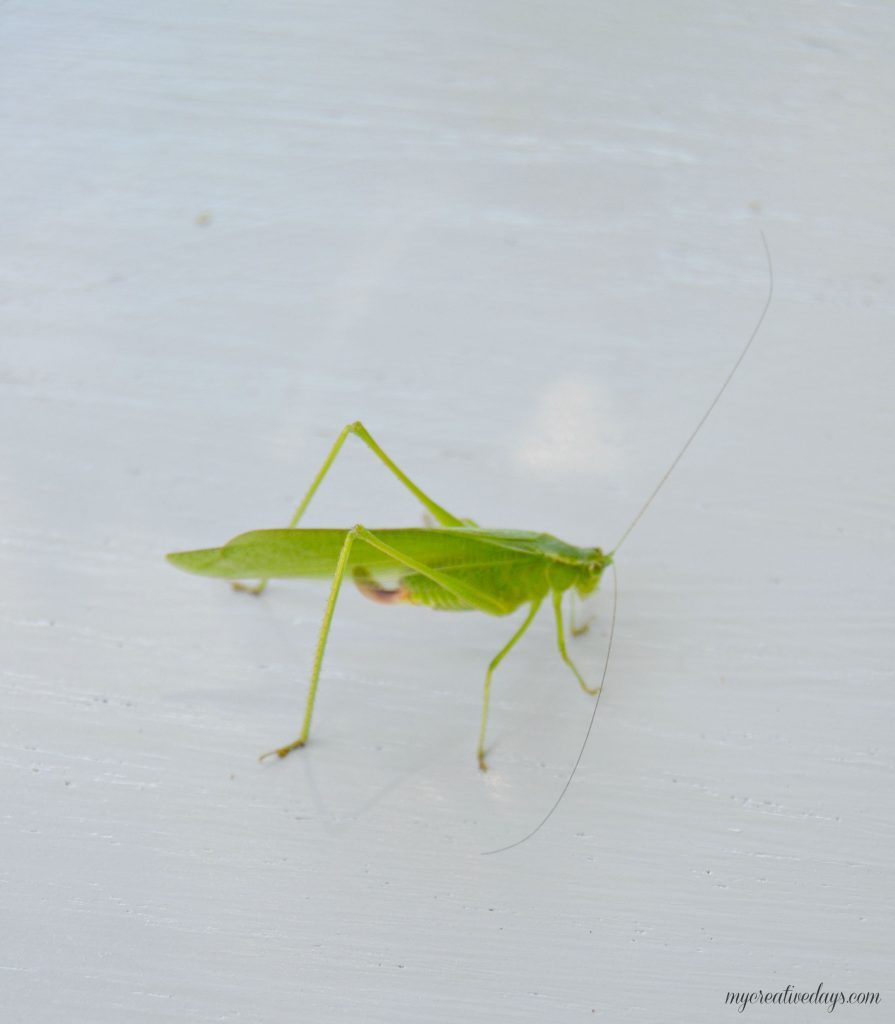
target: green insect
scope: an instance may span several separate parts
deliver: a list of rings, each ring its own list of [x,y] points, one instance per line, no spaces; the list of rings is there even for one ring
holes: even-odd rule
[[[359,421],[345,426],[286,529],[257,530],[237,536],[222,547],[168,554],[169,561],[177,567],[196,574],[233,580],[260,579],[252,588],[236,582],[235,588],[260,595],[271,578],[332,578],[332,582],[317,643],[301,732],[296,740],[263,756],[284,756],[307,743],[329,630],[343,579],[349,574],[362,594],[379,603],[407,602],[445,611],[478,611],[505,617],[525,604],[529,608],[520,626],[491,661],[486,672],[477,755],[480,768],[486,771],[485,746],[492,674],[528,629],[545,599],[550,596],[555,618],[558,653],[587,694],[598,694],[599,687],[589,687],[568,654],[562,604],[564,596],[572,590],[582,598],[594,591],[612,558],[599,548],[575,547],[547,534],[510,530],[489,530],[453,515],[430,498],[399,469]],[[301,529],[296,527],[346,440],[351,433],[361,440],[423,505],[438,527],[369,530],[360,524],[348,529]]]
[[[709,406],[661,479],[613,549],[608,553],[597,547],[576,547],[545,533],[483,529],[470,520],[458,518],[431,499],[391,460],[359,421],[344,427],[287,527],[243,533],[221,547],[168,554],[169,561],[177,567],[195,574],[232,580],[259,579],[255,587],[234,581],[234,588],[260,595],[271,578],[331,578],[331,585],[317,642],[301,730],[295,741],[262,755],[283,757],[307,743],[325,650],[340,588],[347,573],[365,596],[382,603],[407,602],[445,611],[479,611],[503,617],[527,604],[524,620],[487,666],[477,752],[479,767],[486,771],[486,735],[492,677],[495,670],[529,628],[545,599],[550,598],[555,619],[557,649],[585,693],[599,695],[601,687],[589,687],[568,654],[562,603],[567,594],[584,597],[593,592],[618,549],[633,530],[703,426],[751,347],[772,302],[773,274],[766,239],[762,236],[769,273],[769,287],[763,309],[744,348]],[[297,527],[318,488],[351,433],[360,439],[419,501],[438,525],[430,528],[369,529],[359,524],[349,529],[309,529]],[[571,781],[571,776],[547,816],[552,814]],[[605,680],[613,627],[602,674]]]

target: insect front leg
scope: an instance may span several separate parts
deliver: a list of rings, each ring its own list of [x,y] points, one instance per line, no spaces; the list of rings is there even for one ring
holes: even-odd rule
[[[588,686],[581,674],[567,653],[564,634],[562,611],[562,591],[554,590],[552,595],[557,629],[557,645],[561,657],[575,675],[582,689],[591,696],[599,693],[601,688]]]
[[[576,610],[576,601],[574,589],[570,589],[570,624],[569,631],[572,636],[576,638],[587,633],[593,620],[593,617],[589,617],[581,623],[577,623],[575,614]]]
[[[485,739],[490,700],[490,692],[492,675],[504,658],[527,630],[538,611],[543,599],[538,597],[532,604],[526,617],[521,625],[508,642],[491,661],[487,670],[484,686],[484,696],[480,729],[477,752],[479,766],[482,771],[487,771],[487,764],[485,758]]]
[[[461,519],[454,516],[432,499],[407,477],[402,471],[379,446],[360,421],[356,421],[343,428],[333,445],[328,455],[287,525],[288,529],[295,528],[306,511],[318,488],[334,462],[348,436],[352,433],[359,438],[406,488],[421,502],[428,512],[441,526],[450,527],[475,526],[474,521]],[[231,584],[235,590],[259,596],[266,588],[268,580],[264,579],[252,586],[238,582]]]
[[[341,585],[348,565],[351,549],[358,535],[359,526],[347,532],[336,567],[317,643],[301,732],[298,739],[287,745],[261,755],[260,761],[275,755],[282,758],[292,751],[304,746],[307,742],[324,654],[332,619]]]

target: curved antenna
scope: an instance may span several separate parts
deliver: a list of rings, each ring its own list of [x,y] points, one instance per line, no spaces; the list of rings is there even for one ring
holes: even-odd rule
[[[573,780],[580,764],[596,719],[596,715],[608,671],[616,623],[618,591],[616,570],[614,564],[610,562],[613,578],[613,606],[609,637],[600,686],[600,690],[596,698],[588,727],[572,770],[559,794],[545,816],[533,829],[520,839],[508,845],[493,850],[483,851],[481,855],[491,855],[501,853],[522,845],[540,831],[554,813],[563,799]]]
[[[770,252],[764,232],[760,232],[768,267],[769,281],[768,292],[763,308],[747,342],[714,398],[640,510],[625,531],[610,553],[614,555],[636,526],[665,484],[715,408],[746,356],[764,321],[772,301],[774,289],[774,276]]]
[[[761,328],[771,305],[774,292],[774,272],[769,248],[764,231],[759,231],[767,262],[769,279],[767,295],[760,314],[745,345],[712,401],[644,504],[629,525],[610,553],[610,558],[614,555],[639,522],[675,469],[709,417],[741,365]],[[576,774],[592,731],[608,670],[615,629],[617,608],[617,578],[614,560],[611,564],[613,571],[613,608],[609,639],[601,681],[600,692],[597,696],[585,736],[572,770],[560,793],[547,813],[537,826],[520,839],[506,846],[483,852],[483,856],[505,852],[521,845],[538,833],[552,816],[567,792]]]

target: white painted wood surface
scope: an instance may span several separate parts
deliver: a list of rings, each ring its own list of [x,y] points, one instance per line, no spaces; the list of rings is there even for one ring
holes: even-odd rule
[[[892,730],[893,494],[893,7],[883,3],[397,3],[49,3],[0,8],[0,100],[3,126],[0,423],[3,850],[2,998],[10,1021],[712,1022],[736,1018],[727,990],[879,990],[881,1007],[838,1007],[837,1022],[891,1019],[893,756]],[[536,839],[500,857],[480,854],[531,829],[555,797],[574,760],[592,707],[557,660],[546,615],[496,679],[490,774],[477,772],[473,755],[484,666],[513,626],[507,621],[372,606],[346,588],[333,632],[310,749],[282,763],[257,765],[256,754],[295,735],[325,589],[313,584],[277,585],[258,603],[168,568],[164,551],[221,542],[243,529],[282,524],[343,423],[361,417],[399,463],[452,510],[491,525],[546,529],[573,542],[613,545],[686,436],[751,330],[767,288],[758,227],[773,249],[778,294],[765,330],[709,424],[619,557],[620,603],[614,658],[593,736],[568,797]],[[355,444],[320,492],[308,524],[416,525],[415,503]],[[592,677],[600,671],[609,608],[602,594],[599,625],[574,650]],[[825,1020],[823,1007],[749,1007],[744,1020]]]

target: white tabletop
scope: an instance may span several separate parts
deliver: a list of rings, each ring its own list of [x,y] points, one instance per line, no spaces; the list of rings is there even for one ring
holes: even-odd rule
[[[711,1022],[739,1018],[727,992],[880,992],[880,1006],[837,1006],[835,1021],[879,1021],[892,1012],[893,670],[893,134],[895,18],[888,3],[433,3],[60,3],[7,3],[0,12],[2,267],[0,274],[0,748],[4,772],[0,985],[9,1020],[84,1022]],[[581,766],[565,799],[537,837],[497,857],[480,854],[524,836],[553,803],[574,763],[593,707],[559,659],[546,610],[495,678],[487,776],[474,760],[484,668],[520,620],[372,605],[346,585],[336,611],[309,748],[282,762],[257,764],[259,752],[296,736],[327,584],[275,583],[260,602],[168,567],[165,551],[218,544],[244,529],[283,525],[343,425],[360,417],[407,474],[451,510],[490,526],[545,530],[574,543],[614,545],[703,413],[752,330],[769,286],[760,230],[774,258],[776,296],[764,328],[708,423],[618,556],[619,615],[607,685]],[[419,526],[420,507],[353,438],[308,513],[307,526]],[[611,585],[592,603],[598,623],[572,650],[590,679],[598,679],[607,641]],[[821,1021],[823,1005],[750,1006],[741,1020]]]

